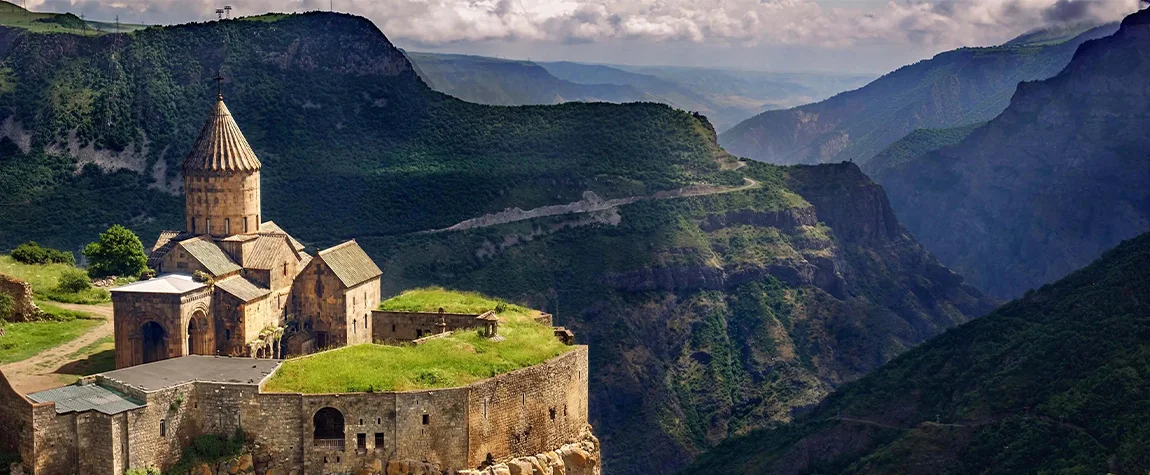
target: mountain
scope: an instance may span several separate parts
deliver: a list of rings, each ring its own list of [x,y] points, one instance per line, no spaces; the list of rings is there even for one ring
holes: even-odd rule
[[[407,51],[407,55],[422,79],[436,90],[470,102],[498,105],[557,104],[570,101],[635,102],[645,101],[664,103],[683,110],[702,113],[721,131],[766,109],[791,106],[817,100],[861,84],[872,78],[864,75],[843,75],[828,73],[782,73],[699,68],[617,66],[567,62],[536,62],[465,55]]]
[[[939,54],[930,59],[900,68],[859,89],[837,95],[824,101],[784,110],[769,111],[749,119],[722,133],[719,142],[735,155],[781,164],[851,161],[864,164],[880,151],[916,129],[948,128],[989,120],[1004,110],[1019,83],[1052,77],[1064,68],[1081,43],[1113,33],[1118,26],[1106,25],[1084,31],[1076,30],[1057,35],[1033,33],[998,47],[964,48]]]
[[[405,52],[423,80],[433,89],[470,102],[495,105],[526,105],[557,104],[570,101],[623,103],[627,102],[654,101],[655,98],[640,90],[626,85],[604,84],[580,84],[560,79],[552,75],[544,68],[529,61],[518,61],[468,55]]]
[[[1150,163],[1143,152],[1150,144],[1150,87],[1145,79],[1150,72],[1150,59],[1145,51],[1150,42],[1149,12],[1139,12],[1127,18],[1116,35],[1084,43],[1062,73],[1048,80],[1021,84],[1008,109],[955,145],[921,155],[878,175],[899,217],[921,242],[944,262],[993,295],[1010,298],[1058,278],[1087,263],[1120,242],[1150,229]]]
[[[730,440],[699,459],[683,473],[843,473],[896,474],[981,473],[1084,473],[1142,474],[1150,470],[1150,433],[1143,422],[1150,416],[1150,371],[1145,363],[1150,355],[1150,316],[1145,307],[1150,298],[1150,234],[1143,234],[1118,246],[1087,267],[1004,306],[989,315],[949,331],[908,352],[862,379],[847,385],[793,424],[777,430],[761,431]]]
[[[22,28],[0,27],[0,250],[29,240],[74,250],[114,223],[125,223],[148,241],[161,229],[179,229],[183,223],[179,165],[215,100],[219,72],[225,101],[262,163],[263,213],[312,249],[355,238],[384,270],[385,295],[421,284],[472,290],[545,308],[591,347],[592,418],[612,474],[667,472],[683,467],[696,454],[729,436],[789,420],[794,409],[814,404],[832,389],[867,372],[933,335],[986,313],[996,304],[937,262],[898,224],[881,189],[851,164],[788,168],[738,161],[720,148],[707,118],[658,104],[567,103],[553,106],[497,107],[468,103],[429,89],[404,56],[365,18],[318,12],[298,15],[272,15],[96,36],[44,34]]]
[[[876,181],[880,183],[884,181],[888,171],[905,167],[913,167],[910,163],[917,160],[925,154],[958,144],[977,128],[986,123],[982,122],[973,124],[941,129],[919,129],[900,139],[881,151],[863,165],[863,170]]]

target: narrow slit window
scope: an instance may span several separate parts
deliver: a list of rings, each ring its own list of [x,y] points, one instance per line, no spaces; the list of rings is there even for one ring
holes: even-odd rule
[[[162,419],[160,421],[160,436],[162,437],[166,437],[166,420]]]
[[[422,417],[422,424],[425,425],[429,425],[429,415],[427,414],[423,414]]]
[[[230,233],[230,218],[225,218],[225,227],[224,234],[229,235]]]

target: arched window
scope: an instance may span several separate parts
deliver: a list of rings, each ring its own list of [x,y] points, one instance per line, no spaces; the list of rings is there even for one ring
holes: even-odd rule
[[[314,445],[319,446],[343,449],[342,444],[344,440],[344,416],[339,410],[329,407],[325,407],[316,412],[313,418],[314,431],[313,435]]]
[[[225,218],[225,227],[224,234],[226,235],[230,235],[230,218]]]
[[[196,233],[196,218],[192,216],[191,221],[191,233],[194,234]]]
[[[205,221],[206,221],[205,234],[211,234],[212,230],[211,229],[211,223],[210,218],[206,218]]]
[[[249,231],[248,222],[248,217],[245,216],[243,226],[244,232],[246,235]]]

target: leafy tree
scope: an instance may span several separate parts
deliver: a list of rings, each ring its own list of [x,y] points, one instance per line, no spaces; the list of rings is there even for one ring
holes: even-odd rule
[[[128,276],[137,276],[145,269],[147,260],[142,243],[132,231],[120,225],[114,225],[105,232],[100,234],[99,242],[90,243],[83,249],[83,255],[89,259],[89,273],[96,276],[107,276],[111,275]]]
[[[74,293],[84,292],[92,287],[90,279],[88,275],[85,271],[78,269],[67,269],[60,275],[56,290],[61,292]]]

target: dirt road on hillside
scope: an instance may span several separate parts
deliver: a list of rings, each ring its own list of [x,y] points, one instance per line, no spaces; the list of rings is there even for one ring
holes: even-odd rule
[[[57,372],[68,365],[86,357],[88,355],[78,355],[74,358],[70,357],[81,349],[103,338],[113,336],[112,311],[112,304],[94,305],[83,305],[52,302],[52,305],[70,310],[84,312],[103,320],[103,323],[77,338],[61,345],[47,350],[27,359],[2,366],[0,368],[16,390],[23,394],[58,387],[75,379],[77,375]]]

